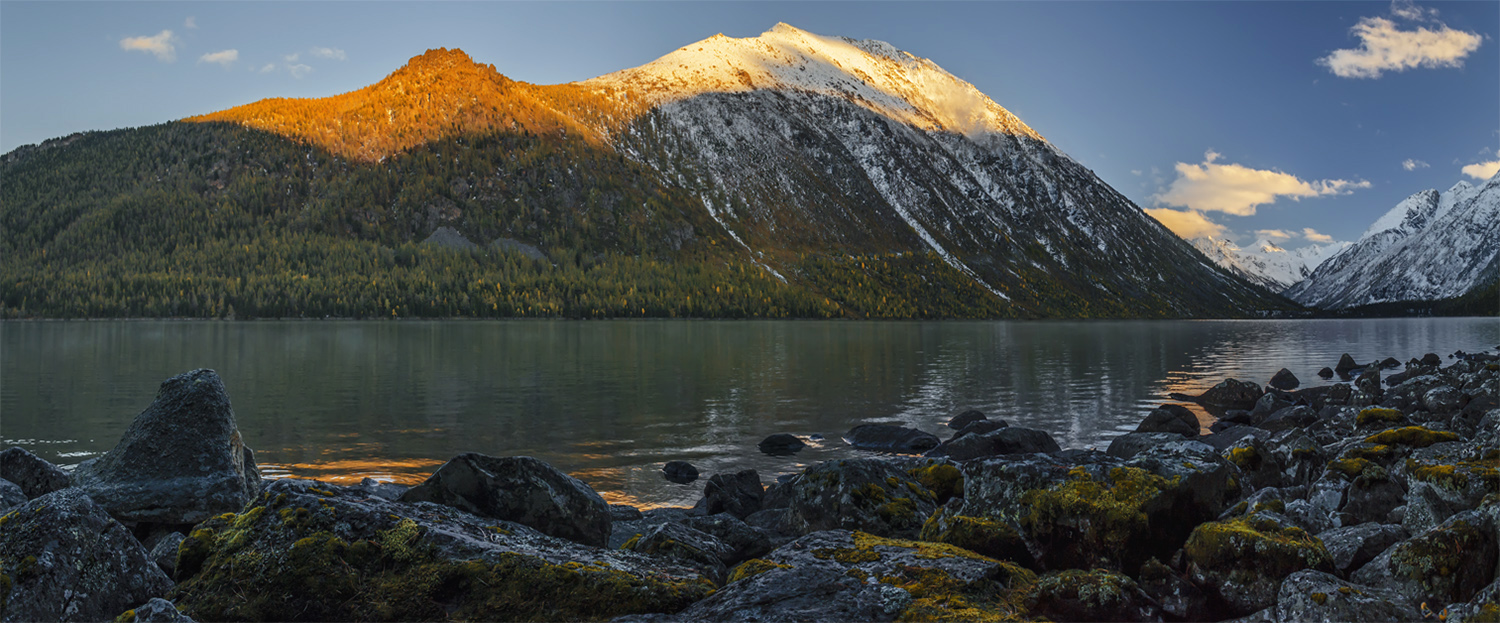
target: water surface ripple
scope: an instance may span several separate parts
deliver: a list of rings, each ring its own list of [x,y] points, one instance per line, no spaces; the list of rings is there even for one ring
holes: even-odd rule
[[[1101,449],[1173,392],[1198,393],[1227,376],[1263,383],[1284,366],[1308,384],[1322,384],[1314,373],[1348,351],[1359,361],[1494,349],[1500,342],[1500,318],[1270,321],[914,322],[792,321],[370,321],[61,321],[0,323],[0,438],[62,465],[74,464],[110,449],[133,417],[150,403],[162,379],[199,366],[217,369],[229,390],[240,428],[267,476],[302,476],[349,482],[364,477],[415,483],[457,452],[536,456],[588,482],[612,501],[643,505],[692,504],[703,486],[668,484],[658,473],[663,461],[688,459],[706,474],[754,467],[767,481],[819,460],[859,455],[840,440],[841,434],[859,423],[900,423],[948,437],[944,422],[960,409],[977,408],[1013,424],[1048,430],[1063,447]],[[825,437],[791,458],[761,455],[754,444],[777,431]]]

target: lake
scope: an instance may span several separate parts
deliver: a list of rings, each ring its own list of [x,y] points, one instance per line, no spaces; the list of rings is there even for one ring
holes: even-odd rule
[[[216,368],[228,389],[240,429],[266,477],[298,476],[352,483],[364,477],[413,484],[458,452],[536,456],[590,484],[611,502],[643,506],[690,505],[700,496],[703,482],[680,486],[661,479],[660,466],[668,460],[688,460],[705,474],[755,467],[766,482],[816,461],[861,455],[841,442],[841,434],[861,423],[898,423],[948,437],[947,419],[972,407],[1010,423],[1049,431],[1064,448],[1104,448],[1173,392],[1198,393],[1228,376],[1263,383],[1284,366],[1307,385],[1326,384],[1314,373],[1348,351],[1359,361],[1494,349],[1500,342],[1500,318],[1350,320],[1002,322],[712,321],[49,321],[0,323],[0,447],[18,445],[61,465],[72,465],[109,450],[136,414],[149,405],[162,379],[198,367]],[[791,457],[763,456],[755,444],[778,431],[825,438]]]

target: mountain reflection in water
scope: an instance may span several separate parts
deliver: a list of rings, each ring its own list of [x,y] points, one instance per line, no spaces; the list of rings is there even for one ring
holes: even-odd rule
[[[1264,383],[1282,366],[1291,369],[1307,386],[1327,383],[1314,373],[1348,351],[1359,361],[1491,349],[1500,343],[1500,318],[1276,321],[909,322],[803,321],[261,321],[255,322],[167,321],[0,322],[0,437],[59,464],[73,465],[110,449],[133,417],[150,403],[162,379],[197,367],[215,368],[228,387],[240,428],[267,477],[297,476],[353,484],[365,477],[408,484],[419,482],[444,461],[460,452],[536,456],[586,481],[612,502],[647,506],[692,504],[703,484],[678,485],[663,480],[659,467],[668,460],[689,460],[705,475],[754,467],[767,482],[817,461],[862,455],[839,440],[845,431],[860,423],[897,423],[948,437],[947,418],[971,407],[1013,424],[1046,430],[1065,448],[1102,448],[1175,392],[1197,394],[1227,376]],[[772,457],[756,451],[758,441],[776,432],[826,436],[791,457]]]

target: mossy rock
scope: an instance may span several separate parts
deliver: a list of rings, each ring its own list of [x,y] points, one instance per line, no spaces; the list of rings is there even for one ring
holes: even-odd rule
[[[1480,511],[1465,511],[1450,518],[1438,526],[1392,547],[1353,575],[1356,582],[1390,585],[1414,600],[1437,604],[1447,604],[1467,601],[1480,589],[1495,580],[1495,569],[1500,556],[1500,548],[1492,518]]]
[[[225,514],[198,525],[179,547],[179,583],[171,597],[197,620],[458,620],[481,619],[530,620],[600,620],[633,613],[677,611],[712,592],[712,582],[691,570],[629,552],[591,548],[544,535],[523,525],[483,518],[438,505],[411,506],[368,496],[358,490],[287,479],[275,483],[242,514]]]
[[[1016,528],[1005,521],[959,515],[946,508],[940,508],[925,522],[919,538],[924,541],[949,544],[999,560],[1008,560],[1035,570],[1038,566],[1029,551],[1026,543]]]
[[[1028,492],[1019,502],[1030,511],[1020,517],[1019,524],[1029,540],[1039,545],[1042,552],[1041,564],[1049,568],[1074,568],[1098,565],[1119,569],[1137,566],[1151,554],[1142,546],[1152,541],[1150,515],[1158,505],[1164,489],[1171,485],[1167,480],[1138,468],[1114,467],[1098,478],[1089,470],[1080,467],[1071,471],[1067,480],[1053,486]]]
[[[1273,513],[1264,511],[1226,521],[1205,523],[1194,529],[1183,548],[1194,581],[1218,598],[1234,616],[1244,616],[1274,604],[1280,580],[1299,570],[1310,569],[1333,572],[1332,558],[1320,540]]]
[[[1125,575],[1098,569],[1088,571],[1073,569],[1041,575],[1028,597],[1027,605],[1031,615],[1061,621],[1161,621],[1161,609],[1141,590],[1135,581]]]
[[[1391,424],[1398,424],[1406,421],[1406,417],[1400,410],[1376,407],[1368,407],[1360,411],[1356,417],[1356,426],[1362,427],[1373,426],[1383,426]]]
[[[1416,448],[1423,448],[1438,443],[1456,441],[1461,439],[1458,434],[1448,431],[1435,431],[1418,425],[1386,430],[1367,437],[1365,442],[1380,445],[1401,445]]]
[[[843,459],[814,464],[783,486],[789,503],[787,518],[793,529],[800,534],[833,529],[856,530],[887,537],[916,537],[924,521],[937,507],[936,496],[916,479],[880,459]]]
[[[866,533],[835,530],[810,534],[736,568],[723,589],[677,614],[681,620],[1001,621],[1026,619],[1024,600],[1037,579],[1034,573],[1017,565],[993,559],[949,545],[877,537]]]
[[[930,465],[908,469],[907,473],[914,479],[934,495],[936,503],[940,505],[956,497],[962,497],[964,488],[964,477],[958,467],[950,463],[935,461]]]

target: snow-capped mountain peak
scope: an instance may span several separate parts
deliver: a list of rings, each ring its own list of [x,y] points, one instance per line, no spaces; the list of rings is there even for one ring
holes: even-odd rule
[[[1293,250],[1288,250],[1264,238],[1259,239],[1244,249],[1228,240],[1204,237],[1191,240],[1192,245],[1221,266],[1242,277],[1275,292],[1280,292],[1309,276],[1317,266],[1352,243],[1346,242],[1336,242],[1323,244],[1313,244]]]
[[[986,133],[1002,133],[1042,140],[1041,136],[969,83],[950,74],[931,61],[903,51],[882,41],[817,35],[780,22],[758,37],[734,38],[719,34],[679,49],[649,63],[582,82],[583,86],[600,89],[623,88],[645,96],[652,105],[681,100],[708,93],[733,93],[764,89],[796,90],[844,98],[880,115],[923,129],[960,133],[973,138]]]
[[[1388,302],[1434,300],[1459,296],[1475,288],[1493,282],[1500,270],[1500,173],[1479,186],[1461,180],[1447,191],[1427,190],[1413,194],[1377,220],[1357,243],[1322,265],[1305,281],[1286,291],[1288,296],[1304,304],[1328,308],[1339,308]]]

